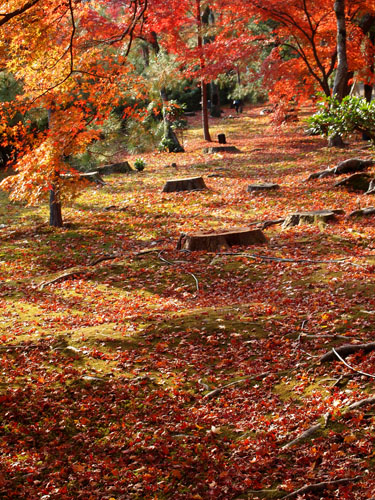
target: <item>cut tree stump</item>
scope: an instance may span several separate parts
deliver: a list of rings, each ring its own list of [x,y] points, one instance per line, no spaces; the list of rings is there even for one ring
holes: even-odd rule
[[[278,184],[274,183],[263,183],[261,184],[253,184],[248,186],[247,191],[250,192],[263,191],[276,190],[280,188],[280,187]]]
[[[203,152],[209,154],[226,152],[229,153],[239,153],[240,151],[237,147],[233,146],[215,146],[217,147],[212,147],[204,148]]]
[[[97,171],[102,175],[107,175],[115,173],[126,173],[133,172],[133,169],[132,169],[127,161],[116,163],[115,163],[103,166],[97,168]]]
[[[283,229],[289,228],[297,225],[308,224],[312,224],[320,222],[328,222],[332,221],[336,219],[336,215],[341,215],[345,213],[343,210],[337,209],[330,210],[324,210],[310,211],[295,213],[291,214],[286,217],[284,222],[282,226]]]
[[[360,173],[355,173],[344,179],[335,183],[333,187],[344,187],[350,190],[368,192],[370,186],[371,178],[370,174]]]
[[[258,244],[264,244],[268,241],[262,230],[251,230],[247,228],[233,228],[225,231],[212,233],[206,233],[200,232],[183,235],[180,239],[179,248],[191,251],[198,251],[217,252],[223,249],[227,249],[234,245],[243,246]]]
[[[164,185],[163,192],[175,192],[186,191],[201,190],[208,189],[202,177],[192,177],[194,178],[175,179],[167,180],[166,184]]]

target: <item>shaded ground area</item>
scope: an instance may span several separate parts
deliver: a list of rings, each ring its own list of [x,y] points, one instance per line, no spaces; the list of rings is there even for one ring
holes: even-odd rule
[[[308,174],[346,158],[369,155],[364,143],[353,141],[345,151],[327,149],[323,140],[304,136],[302,123],[276,129],[254,108],[237,117],[213,120],[213,136],[225,131],[228,142],[242,151],[238,154],[202,154],[204,144],[195,121],[186,135],[186,153],[173,156],[174,168],[169,154],[145,155],[146,169],[140,174],[109,176],[106,187],[90,188],[64,211],[67,228],[54,231],[47,226],[45,208],[27,208],[9,203],[3,193],[0,200],[0,455],[0,497],[10,499],[140,499],[244,499],[281,498],[305,486],[326,483],[320,490],[303,490],[298,499],[368,499],[375,497],[375,482],[373,476],[375,419],[373,401],[350,410],[350,405],[373,396],[375,352],[357,352],[340,361],[319,364],[319,357],[336,345],[373,342],[375,270],[374,216],[359,218],[338,217],[336,223],[297,226],[283,231],[279,224],[264,230],[270,243],[217,254],[179,252],[175,249],[180,233],[245,227],[260,221],[281,218],[294,211],[341,208],[347,212],[372,204],[371,197],[332,188],[332,179],[304,182]],[[203,175],[209,191],[163,194],[161,190],[167,179]],[[250,194],[246,186],[254,181],[280,183],[280,191]],[[318,423],[322,424],[306,438],[291,442]]]

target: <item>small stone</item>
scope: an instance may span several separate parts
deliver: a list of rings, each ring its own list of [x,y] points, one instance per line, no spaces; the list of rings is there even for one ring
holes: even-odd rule
[[[233,146],[215,146],[217,147],[212,147],[204,148],[203,152],[206,153],[210,154],[226,152],[229,153],[240,153],[240,151],[237,147]]]
[[[248,192],[261,191],[266,191],[279,189],[280,187],[278,184],[274,183],[264,183],[262,184],[253,184],[248,186],[247,190]]]

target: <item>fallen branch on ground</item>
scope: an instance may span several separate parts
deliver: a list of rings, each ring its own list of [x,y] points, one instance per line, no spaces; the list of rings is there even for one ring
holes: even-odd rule
[[[151,253],[160,252],[160,248],[156,248],[154,249],[149,249],[140,251],[134,254],[134,256],[142,256]]]
[[[278,218],[280,219],[272,220],[267,220],[262,222],[261,225],[261,229],[265,229],[268,227],[273,226],[271,225],[283,224],[283,223],[285,220],[285,218]]]
[[[312,436],[316,432],[320,429],[326,427],[330,416],[330,412],[326,412],[322,417],[324,420],[324,424],[318,421],[305,431],[303,432],[290,442],[284,445],[281,449],[283,450],[287,449],[296,444]],[[353,403],[344,410],[341,409],[341,416],[348,412],[352,410],[356,409],[367,404],[375,404],[375,396],[370,398],[366,398]]]
[[[309,492],[316,493],[320,493],[331,486],[343,484],[359,480],[363,476],[357,476],[352,478],[345,478],[317,483],[305,486],[288,494],[281,498],[281,500],[291,499]]]
[[[247,257],[256,260],[270,261],[281,262],[304,263],[329,263],[327,264],[334,263],[341,263],[346,262],[347,258],[328,260],[320,260],[304,259],[282,258],[275,257],[262,255],[242,253],[228,252],[222,252],[224,253],[219,253],[215,255],[210,264],[211,265],[214,260],[219,257],[227,255],[243,257]]]
[[[363,399],[349,405],[348,410],[349,411],[355,409],[356,409],[367,404],[375,404],[375,397],[373,397],[369,398]]]
[[[282,449],[283,450],[287,449],[294,445],[299,443],[304,440],[310,438],[316,432],[322,428],[323,428],[323,423],[319,422],[317,422],[305,431],[298,435],[295,439],[288,443],[283,446]],[[327,413],[323,415],[324,421],[324,426],[326,426],[329,418],[329,413]]]
[[[51,285],[63,280],[71,278],[84,273],[88,271],[90,267],[93,267],[102,262],[116,259],[122,256],[116,255],[104,255],[99,257],[95,260],[91,262],[84,266],[75,267],[70,269],[51,280],[43,282],[39,285],[39,288],[42,289],[46,286]],[[160,249],[148,249],[135,253],[134,256],[139,256],[154,252],[160,252]]]
[[[362,344],[346,344],[331,350],[320,357],[319,362],[322,363],[332,361],[336,359],[340,359],[339,356],[344,358],[351,354],[355,353],[362,350],[366,353],[370,352],[375,349],[375,341],[370,343]]]
[[[84,268],[76,268],[72,271],[64,273],[51,280],[44,282],[39,285],[39,287],[41,290],[45,287],[66,279],[82,274],[87,271],[86,267],[82,267]]]
[[[6,345],[0,346],[0,351],[4,351],[16,349],[34,349],[40,347],[39,345],[35,344],[10,344]]]
[[[115,259],[119,256],[117,255],[106,255],[99,257],[94,261],[88,264],[88,266],[94,266],[101,262]]]

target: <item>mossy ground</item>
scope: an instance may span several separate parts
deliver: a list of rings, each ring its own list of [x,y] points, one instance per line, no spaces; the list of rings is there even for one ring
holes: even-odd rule
[[[277,129],[253,107],[240,116],[212,120],[211,137],[225,131],[229,143],[237,146],[242,153],[206,155],[199,125],[193,121],[185,137],[185,155],[145,154],[146,168],[142,173],[109,175],[103,188],[90,187],[64,210],[65,228],[56,230],[47,226],[47,206],[29,208],[9,202],[4,192],[0,196],[0,335],[4,349],[0,353],[4,366],[1,392],[18,391],[57,402],[66,428],[65,440],[74,459],[68,486],[72,498],[78,494],[83,457],[73,446],[74,437],[84,433],[100,458],[109,452],[107,435],[113,439],[113,462],[124,477],[132,499],[162,498],[277,498],[304,483],[342,475],[346,463],[366,477],[373,429],[345,416],[345,428],[338,420],[321,433],[288,454],[280,448],[323,414],[371,393],[371,381],[338,363],[320,367],[315,357],[341,342],[370,342],[373,336],[374,302],[374,218],[348,219],[341,215],[333,224],[300,226],[283,231],[279,224],[265,230],[269,245],[231,249],[240,256],[180,252],[175,249],[180,233],[242,227],[260,221],[277,219],[297,210],[341,208],[347,213],[370,202],[363,194],[334,189],[332,179],[304,182],[309,173],[362,153],[363,143],[354,141],[346,151],[327,149],[324,139],[303,136],[303,123]],[[161,194],[166,179],[204,175],[209,191]],[[248,194],[247,184],[260,180],[280,183],[281,189],[275,193]],[[117,474],[108,469],[105,480],[98,480],[100,499],[122,494],[109,489]],[[233,381],[240,381],[212,399],[203,399],[209,391]],[[138,468],[126,468],[120,447],[128,447]],[[368,372],[373,372],[371,356],[350,360]],[[97,419],[92,418],[89,396],[98,394]],[[31,460],[34,447],[26,445],[17,449]],[[335,447],[337,457],[329,463],[329,444]],[[92,266],[93,261],[105,255],[111,258]],[[162,453],[153,459],[151,443]],[[122,390],[127,399],[116,408]],[[88,403],[80,408],[75,399],[79,397]],[[49,284],[67,271],[73,274]],[[17,460],[8,453],[7,464]],[[64,395],[58,392],[67,379]],[[350,444],[350,454],[346,454],[344,444]],[[343,384],[334,385],[343,374]],[[28,402],[20,396],[20,407]],[[109,396],[116,407],[110,410]],[[56,426],[51,435],[60,436]],[[120,429],[128,436],[125,444]]]

